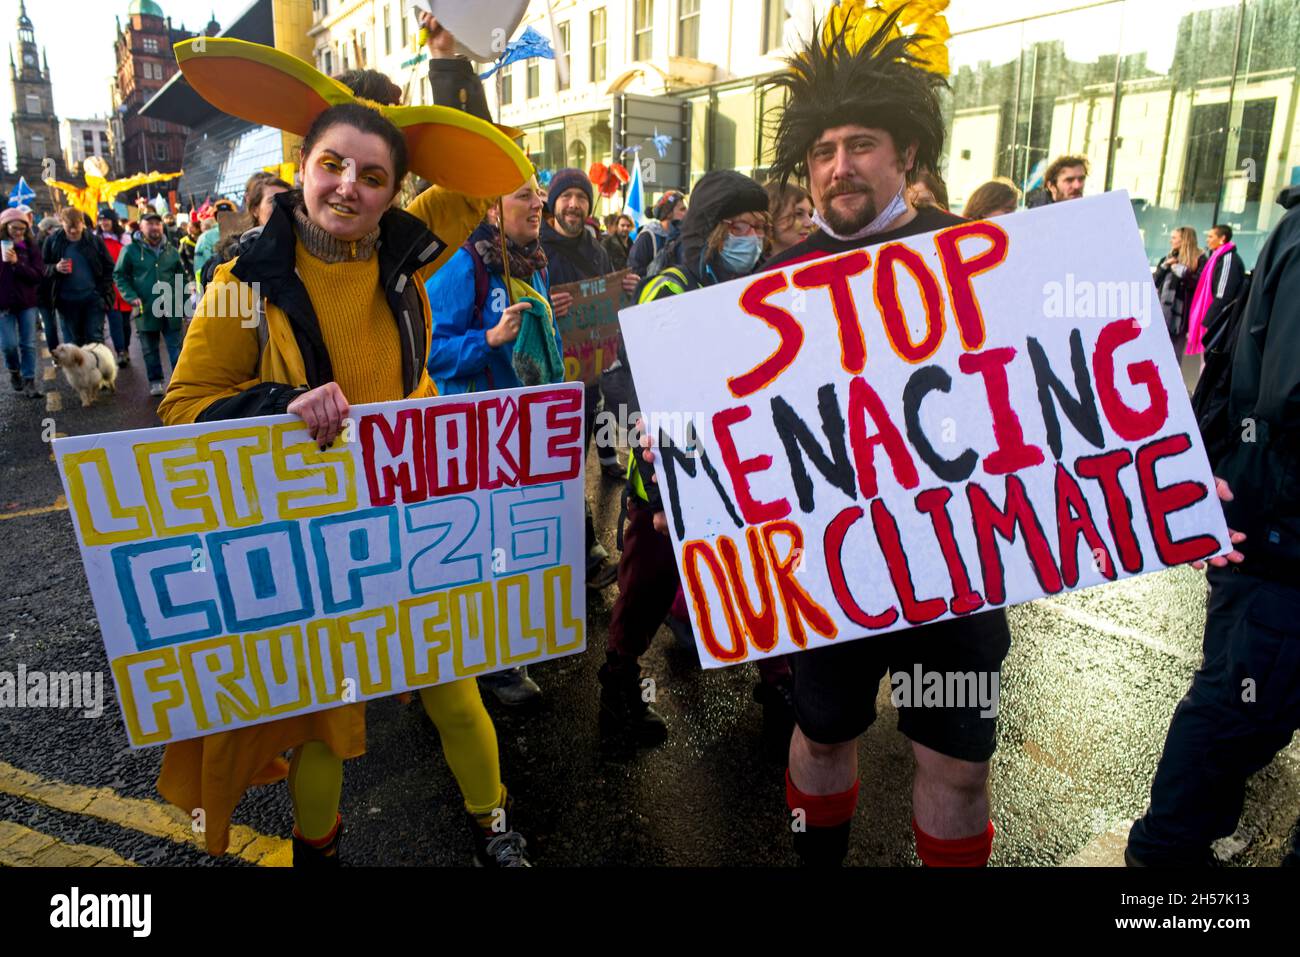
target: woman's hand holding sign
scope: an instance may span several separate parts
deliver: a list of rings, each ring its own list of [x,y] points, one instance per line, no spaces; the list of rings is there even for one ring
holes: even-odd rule
[[[291,401],[286,409],[287,413],[298,415],[303,421],[310,435],[320,446],[322,450],[329,447],[342,429],[342,425],[349,412],[349,404],[338,384],[334,382],[329,382],[321,386],[303,393]]]
[[[1244,555],[1239,551],[1235,549],[1225,556],[1219,556],[1208,559],[1209,565],[1218,568],[1226,567],[1230,564],[1238,564],[1244,560]],[[1229,502],[1233,500],[1234,496],[1227,482],[1221,478],[1215,477],[1216,490],[1219,500],[1223,502]],[[1245,540],[1246,534],[1229,528],[1229,535],[1230,541],[1234,546]],[[1206,566],[1207,562],[1203,561],[1191,562],[1193,568],[1203,570]]]

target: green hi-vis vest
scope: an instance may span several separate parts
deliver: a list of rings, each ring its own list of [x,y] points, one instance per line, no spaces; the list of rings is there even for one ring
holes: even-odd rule
[[[692,281],[677,267],[669,267],[652,277],[643,287],[637,301],[638,305],[686,292],[693,288]],[[650,501],[636,461],[640,451],[639,447],[632,450],[628,462],[627,479],[637,497],[644,501]]]

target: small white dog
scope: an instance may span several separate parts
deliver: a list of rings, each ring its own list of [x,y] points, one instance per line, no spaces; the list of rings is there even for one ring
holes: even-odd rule
[[[83,408],[91,406],[100,390],[106,388],[111,392],[116,393],[117,364],[113,351],[103,343],[91,343],[80,347],[63,342],[52,351],[52,356],[61,368],[67,381],[80,395]]]

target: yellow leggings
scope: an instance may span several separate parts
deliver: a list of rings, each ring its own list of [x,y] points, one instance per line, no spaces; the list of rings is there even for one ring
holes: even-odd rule
[[[426,712],[439,732],[445,758],[461,790],[467,810],[476,815],[488,814],[502,804],[504,791],[501,783],[497,740],[494,727],[485,709],[475,680],[470,678],[422,689],[419,694]],[[342,760],[320,741],[310,741],[294,750],[287,781],[293,805],[296,828],[304,838],[318,840],[330,834],[336,823],[342,785]]]

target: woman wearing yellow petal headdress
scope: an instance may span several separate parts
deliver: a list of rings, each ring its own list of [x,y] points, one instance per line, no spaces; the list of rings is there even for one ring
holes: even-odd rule
[[[368,98],[280,51],[240,41],[199,37],[176,45],[177,58],[187,79],[200,94],[226,113],[302,135],[301,189],[278,194],[258,237],[233,261],[220,266],[204,292],[158,415],[168,424],[286,413],[299,415],[323,451],[334,442],[351,405],[436,395],[426,368],[432,322],[424,282],[459,248],[496,196],[516,189],[532,173],[527,158],[491,123],[449,107],[397,107],[392,85],[373,72],[351,78]],[[230,813],[248,786],[285,776],[281,753],[293,750],[287,779],[294,808],[294,864],[337,864],[342,761],[365,752],[365,704],[355,704],[168,745],[158,790],[179,807],[205,809],[207,850],[217,855],[227,848]],[[500,777],[496,737],[473,678],[429,687],[419,692],[471,814],[478,861],[489,866],[526,864],[522,839],[508,827],[500,832],[507,796]],[[409,169],[435,183],[404,211],[391,206]]]

